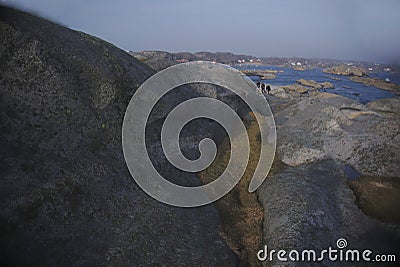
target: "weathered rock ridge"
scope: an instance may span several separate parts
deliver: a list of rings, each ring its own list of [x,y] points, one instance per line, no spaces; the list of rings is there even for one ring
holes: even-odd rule
[[[218,233],[219,218],[215,208],[211,205],[196,209],[183,209],[164,205],[145,194],[134,182],[127,169],[121,148],[121,129],[124,113],[131,97],[141,83],[155,72],[149,67],[118,48],[95,37],[68,29],[37,17],[5,7],[0,7],[1,72],[0,77],[0,126],[1,190],[0,229],[1,238],[0,261],[3,266],[35,265],[39,266],[112,265],[208,265],[215,266],[236,264],[236,257]],[[193,185],[198,179],[194,176],[185,178]],[[184,93],[177,94],[180,99],[187,97]],[[155,116],[164,113],[160,107]]]
[[[318,251],[329,246],[336,248],[335,242],[339,238],[346,238],[351,248],[370,248],[376,253],[394,253],[400,242],[400,235],[398,223],[384,223],[367,216],[357,205],[356,196],[349,186],[349,175],[346,170],[350,165],[359,172],[360,178],[373,176],[399,179],[400,167],[400,126],[399,99],[383,99],[363,105],[349,99],[326,93],[317,93],[308,97],[300,98],[284,98],[272,95],[268,97],[274,113],[278,137],[276,162],[284,162],[270,176],[257,192],[264,209],[264,240],[270,249],[282,249],[291,250],[314,249]],[[387,187],[391,195],[399,194],[398,188]],[[325,260],[327,266],[336,264]],[[294,262],[284,264],[295,266]],[[397,213],[393,209],[386,212]]]

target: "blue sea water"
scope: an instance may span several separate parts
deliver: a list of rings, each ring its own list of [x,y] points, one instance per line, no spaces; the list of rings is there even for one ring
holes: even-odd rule
[[[360,83],[353,82],[346,76],[323,73],[322,68],[316,68],[311,70],[301,71],[297,71],[290,68],[270,66],[241,66],[236,69],[265,70],[282,70],[282,73],[278,73],[276,78],[272,80],[263,80],[262,82],[272,85],[284,85],[295,84],[298,79],[314,80],[318,82],[331,82],[336,87],[333,89],[323,89],[323,91],[340,95],[357,101],[364,104],[378,99],[385,98],[397,97],[394,93],[376,88],[371,86],[366,86]],[[370,72],[368,76],[375,78],[384,79],[389,78],[392,82],[400,84],[400,75],[386,72]],[[259,81],[259,77],[250,77],[254,82]],[[329,77],[339,78],[341,80],[335,80]]]

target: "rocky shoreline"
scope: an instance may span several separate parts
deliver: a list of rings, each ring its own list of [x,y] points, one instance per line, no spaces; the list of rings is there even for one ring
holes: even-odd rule
[[[317,90],[320,89],[330,89],[334,88],[334,85],[332,83],[328,82],[324,82],[320,83],[313,80],[310,80],[300,79],[295,82],[299,83],[301,85],[305,86],[310,87]]]
[[[337,95],[316,91],[305,97],[300,94],[292,94],[287,97],[276,92],[284,89],[278,87],[272,87],[271,95],[265,95],[273,110],[278,132],[277,152],[271,171],[263,185],[257,191],[258,199],[263,209],[263,223],[257,227],[262,231],[263,243],[268,245],[271,249],[318,249],[333,246],[338,238],[346,238],[353,248],[367,247],[376,252],[392,252],[400,243],[400,222],[397,213],[399,206],[396,202],[400,193],[399,181],[400,163],[398,142],[400,141],[400,118],[400,99],[383,99],[363,105],[357,102]],[[246,245],[242,241],[232,246],[240,257],[242,266],[258,266],[255,256],[236,248]],[[216,205],[222,217],[233,211],[229,198],[225,198],[223,207]],[[347,166],[352,166],[358,173],[356,180],[347,173]],[[229,219],[234,226],[243,222],[240,215]],[[241,228],[235,228],[235,236],[245,235],[247,231]],[[328,261],[324,261],[324,265],[333,265]],[[274,261],[273,266],[281,264]],[[284,263],[289,266],[296,265]]]
[[[271,94],[265,94],[274,114],[278,133],[276,157],[272,169],[263,185],[253,195],[247,192],[244,182],[221,202],[198,208],[185,209],[165,205],[146,195],[132,179],[124,160],[121,145],[121,124],[130,99],[140,85],[158,70],[177,62],[170,53],[148,52],[143,62],[108,43],[90,35],[68,29],[32,15],[1,6],[0,27],[3,37],[1,85],[1,143],[2,173],[0,225],[1,233],[0,262],[6,265],[68,266],[77,265],[111,266],[142,265],[255,266],[263,264],[256,259],[257,250],[265,244],[274,249],[319,249],[334,245],[339,237],[347,238],[351,248],[371,248],[374,252],[395,253],[400,245],[398,206],[392,204],[398,199],[400,164],[400,99],[381,99],[364,105],[344,97],[317,91],[330,85],[304,80],[290,87],[271,86]],[[188,186],[199,186],[220,170],[211,169],[211,174],[199,180],[195,174],[183,173],[170,164],[164,154],[159,137],[164,118],[178,104],[192,97],[212,97],[226,103],[247,121],[253,146],[258,144],[257,130],[245,105],[237,97],[215,86],[204,84],[193,84],[181,87],[158,102],[149,118],[146,139],[148,152],[154,166],[172,182]],[[184,154],[191,158],[199,157],[198,141],[210,137],[223,148],[226,135],[217,123],[204,120],[192,123],[181,132],[180,145]],[[355,183],[350,183],[346,170],[348,164],[361,175]],[[187,53],[180,56],[207,59],[216,54],[203,52],[195,55]],[[229,53],[219,53],[218,58],[229,61],[234,57]],[[376,195],[380,196],[378,208],[372,204]],[[385,216],[376,211],[384,206]],[[271,265],[283,265],[274,261]],[[248,172],[245,181],[252,175]],[[327,266],[335,263],[323,262]]]
[[[278,86],[273,86],[274,90],[271,91],[271,94],[275,95],[278,94],[282,97],[284,97],[284,94],[290,94],[286,96],[287,99],[289,95],[290,95],[294,96],[298,94],[302,95],[317,91],[321,89],[330,89],[335,88],[333,84],[329,82],[317,82],[313,80],[310,80],[300,79],[296,81],[299,84],[294,84],[277,87]]]
[[[398,95],[400,95],[400,85],[396,84],[386,81],[379,79],[372,78],[368,77],[359,77],[353,76],[355,77],[349,77],[349,79],[355,82],[360,83],[361,83],[367,86],[372,86],[381,89],[385,90],[390,91]]]
[[[393,202],[393,197],[400,194],[399,187],[384,182],[386,193],[380,196],[380,203],[384,203],[385,216],[370,211],[370,203],[376,201],[371,197],[376,197],[376,187],[362,187],[363,191],[349,184],[349,178],[346,174],[344,165],[351,165],[361,174],[356,183],[371,181],[370,176],[381,177],[392,177],[394,183],[398,184],[400,169],[399,143],[400,139],[400,114],[398,110],[400,99],[383,99],[363,105],[349,99],[332,94],[316,92],[308,97],[283,98],[275,95],[267,96],[273,110],[278,131],[277,160],[285,163],[283,168],[269,177],[257,193],[264,207],[264,241],[275,249],[286,248],[318,248],[330,246],[338,237],[345,237],[353,247],[369,247],[379,251],[393,252],[400,243],[399,222],[396,216],[399,205]],[[392,218],[386,221],[381,218]],[[374,235],[368,234],[374,230]]]
[[[362,68],[353,66],[339,65],[340,66],[335,66],[323,69],[323,71],[324,73],[340,75],[347,76],[356,76],[361,77],[367,74],[366,70],[365,70]]]

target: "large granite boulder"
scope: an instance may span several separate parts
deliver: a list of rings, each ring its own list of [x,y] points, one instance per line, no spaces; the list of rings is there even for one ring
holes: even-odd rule
[[[124,160],[121,143],[121,129],[124,113],[131,97],[141,83],[155,72],[125,52],[95,37],[68,29],[31,15],[0,6],[1,73],[0,110],[1,129],[0,134],[1,181],[0,192],[0,220],[1,238],[0,261],[3,266],[31,265],[35,266],[116,265],[206,265],[210,266],[231,265],[236,263],[236,257],[218,233],[219,223],[218,214],[212,205],[196,209],[183,209],[164,205],[145,194],[135,183],[129,173]],[[186,178],[195,184],[198,178],[191,176]]]
[[[257,193],[264,208],[264,219],[263,230],[265,243],[270,250],[312,249],[319,251],[330,246],[336,248],[337,239],[346,238],[350,249],[370,249],[377,253],[396,253],[400,242],[400,234],[398,222],[382,222],[366,215],[359,205],[360,201],[358,193],[362,193],[361,200],[368,203],[374,202],[369,196],[367,185],[373,184],[384,188],[389,197],[388,201],[392,201],[399,190],[397,185],[400,171],[399,145],[400,137],[400,117],[393,115],[398,113],[398,99],[383,99],[364,105],[346,98],[326,93],[315,93],[306,98],[270,99],[277,127],[277,152],[272,172]],[[396,218],[396,205],[389,202],[385,211],[393,213],[381,217]],[[298,263],[274,261],[272,265],[298,266]],[[338,265],[342,264],[324,260],[325,265]],[[385,203],[384,196],[379,195],[379,203]],[[353,179],[357,179],[360,183],[350,186]],[[387,177],[383,180],[368,177]],[[353,192],[353,187],[359,190]]]
[[[400,141],[399,122],[400,118],[379,111],[378,104],[371,103],[367,106],[343,97],[331,95],[333,97],[322,97],[319,94],[305,98],[293,98],[291,104],[279,109],[274,113],[278,128],[278,137],[277,153],[284,163],[292,166],[296,166],[317,160],[332,158],[341,160],[351,165],[359,172],[364,175],[395,176],[400,172],[400,158],[398,145]],[[396,109],[397,101],[387,100],[389,101],[379,100],[380,105],[387,109]],[[376,111],[368,107],[375,107]]]

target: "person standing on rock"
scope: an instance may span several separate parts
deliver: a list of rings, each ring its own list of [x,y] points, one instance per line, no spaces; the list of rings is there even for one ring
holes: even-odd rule
[[[268,85],[266,86],[267,94],[270,94],[271,89],[270,85]]]
[[[263,82],[261,85],[261,91],[263,95],[265,92],[265,85]]]

